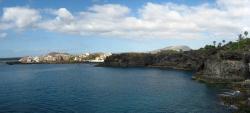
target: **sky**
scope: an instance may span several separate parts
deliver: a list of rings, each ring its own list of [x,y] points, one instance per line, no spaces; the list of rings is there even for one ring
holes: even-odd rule
[[[30,55],[32,56],[45,54],[52,51],[61,52],[66,52],[74,54],[78,54],[88,52],[110,52],[114,53],[127,52],[144,52],[175,45],[186,45],[194,49],[197,49],[207,44],[212,44],[213,41],[221,42],[222,40],[231,41],[236,40],[238,34],[250,29],[250,0],[63,0],[0,0],[0,57],[17,57]]]

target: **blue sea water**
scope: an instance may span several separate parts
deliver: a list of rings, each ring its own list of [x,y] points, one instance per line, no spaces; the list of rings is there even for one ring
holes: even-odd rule
[[[72,64],[48,65],[44,64],[36,65],[8,65],[0,64],[0,113],[231,113],[225,107],[220,105],[216,94],[218,89],[191,80],[192,72],[151,68],[117,68],[97,67],[87,64]]]

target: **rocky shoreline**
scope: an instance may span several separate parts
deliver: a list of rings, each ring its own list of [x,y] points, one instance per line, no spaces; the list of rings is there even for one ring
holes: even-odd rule
[[[233,113],[249,113],[250,111],[250,79],[240,80],[239,79],[233,80],[229,80],[214,78],[209,78],[203,77],[200,75],[196,75],[199,74],[195,71],[195,75],[191,78],[194,80],[207,84],[213,85],[214,86],[221,85],[225,86],[222,88],[230,89],[230,91],[221,92],[218,96],[219,97],[222,104],[223,105],[229,107],[229,109],[233,109],[236,111]],[[173,69],[182,70],[193,71],[195,70],[191,70],[188,68],[171,67],[167,66],[113,66],[115,65],[110,66],[101,64],[97,64],[97,66],[114,67],[143,67],[158,68]],[[247,83],[244,81],[248,81],[248,84],[244,84]],[[233,81],[238,81],[236,82]],[[246,86],[248,87],[245,87]]]
[[[106,58],[106,61],[98,66],[119,67],[149,67],[168,68],[186,70],[191,70],[195,72],[192,78],[195,80],[211,84],[225,84],[233,91],[226,94],[219,95],[224,104],[232,108],[237,109],[236,113],[249,113],[250,111],[250,64],[250,38],[246,38],[240,40],[236,42],[230,42],[226,44],[217,46],[213,45],[208,45],[203,48],[197,50],[185,51],[162,51],[154,54],[150,53],[130,53],[114,54]]]

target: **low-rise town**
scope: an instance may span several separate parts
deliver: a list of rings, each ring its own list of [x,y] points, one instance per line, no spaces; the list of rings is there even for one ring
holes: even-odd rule
[[[76,63],[91,62],[95,63],[104,62],[104,60],[109,56],[113,54],[109,53],[95,53],[89,54],[91,53],[86,53],[78,55],[73,55],[66,53],[62,53],[52,52],[46,55],[40,56],[27,56],[20,59],[19,62],[28,64],[31,63]]]

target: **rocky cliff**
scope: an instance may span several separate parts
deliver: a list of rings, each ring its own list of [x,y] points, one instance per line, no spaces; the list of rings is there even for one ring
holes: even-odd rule
[[[106,58],[106,59],[103,64],[100,65],[105,66],[112,66],[114,67],[119,66],[123,67],[140,66],[156,67],[171,68],[175,69],[194,70],[198,70],[201,66],[207,57],[216,53],[216,50],[217,49],[214,48],[210,49],[193,50],[189,51],[179,51],[167,50],[156,53],[130,53],[114,54]]]
[[[249,64],[248,57],[250,55],[246,55],[246,53],[219,53],[215,55],[206,59],[203,63],[203,64],[195,74],[194,78],[198,79],[196,80],[201,80],[207,82],[227,82],[242,81],[248,78],[249,76]]]
[[[156,53],[131,53],[115,54],[108,57],[102,65],[103,66],[119,66],[126,67],[137,66],[160,67],[177,69],[192,70],[196,71],[193,78],[207,82],[228,82],[241,81],[249,78],[250,50],[250,39],[248,38],[242,40],[238,42],[230,42],[222,46],[217,47],[210,45],[208,45],[203,48],[197,50],[185,51],[175,51],[169,50],[163,51]]]
[[[156,54],[144,53],[131,53],[115,54],[109,57],[107,57],[105,61],[102,65],[103,66],[122,67],[132,67],[136,66],[136,67],[140,66],[155,67],[160,67],[177,69],[194,70],[198,69],[198,67],[202,64],[198,61],[202,59],[197,58],[199,57],[194,57],[191,55],[187,53],[171,52],[169,50],[169,54],[168,52],[164,53],[162,52]]]
[[[121,54],[114,54],[106,58],[106,59],[103,64],[100,65],[104,66],[121,67],[125,67],[142,66],[147,66],[152,64],[152,58],[151,54],[143,53],[123,53]]]

